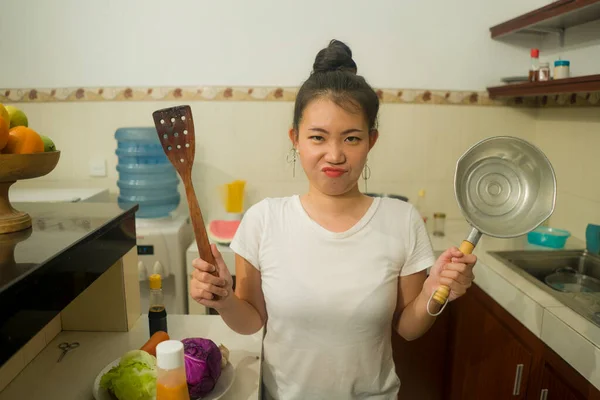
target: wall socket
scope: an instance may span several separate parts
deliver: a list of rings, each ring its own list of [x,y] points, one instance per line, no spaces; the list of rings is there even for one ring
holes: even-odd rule
[[[106,177],[107,175],[106,160],[103,158],[92,158],[89,162],[89,175],[93,177]]]

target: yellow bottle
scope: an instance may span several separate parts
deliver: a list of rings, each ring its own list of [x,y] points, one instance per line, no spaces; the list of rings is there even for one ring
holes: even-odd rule
[[[190,400],[185,369],[184,358],[184,351],[183,342],[176,340],[167,340],[158,344],[156,348],[157,370],[157,387],[156,400]]]
[[[418,197],[415,206],[419,212],[425,223],[427,223],[428,218],[427,216],[427,212],[425,200],[425,191],[426,190],[422,189],[418,191]]]

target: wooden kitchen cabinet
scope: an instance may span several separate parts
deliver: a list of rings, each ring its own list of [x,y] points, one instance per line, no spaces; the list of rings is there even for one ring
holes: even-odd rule
[[[545,347],[543,361],[541,371],[540,385],[532,389],[530,399],[535,400],[596,400],[600,399],[600,391],[599,391],[550,348]]]
[[[542,376],[542,380],[539,399],[542,400],[586,400],[587,398],[580,395],[577,391],[573,390],[569,384],[563,381],[562,377],[553,370],[550,366],[546,365],[543,370]],[[534,394],[533,398],[535,398]]]
[[[484,399],[526,399],[527,389],[535,358],[535,346],[520,337],[519,333],[495,315],[495,303],[482,299],[483,292],[475,286],[468,294],[456,300],[451,309],[453,328],[453,337],[451,341],[451,379],[448,398],[452,400]]]
[[[467,294],[450,304],[451,324],[451,337],[447,355],[452,361],[448,391],[450,400],[485,399],[514,399],[545,400],[555,399],[566,400],[600,399],[600,392],[564,360],[481,289],[477,285],[473,285]]]
[[[465,295],[449,304],[430,331],[416,341],[407,342],[394,333],[392,341],[397,372],[402,382],[398,400],[468,400],[473,399],[580,400],[600,400],[600,392],[564,360],[475,284]]]

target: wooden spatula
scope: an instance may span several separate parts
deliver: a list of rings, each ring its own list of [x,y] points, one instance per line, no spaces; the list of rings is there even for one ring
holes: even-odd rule
[[[195,135],[193,119],[191,109],[187,104],[158,110],[152,113],[157,132],[164,151],[170,161],[182,179],[185,189],[192,223],[200,257],[207,262],[216,266],[215,260],[212,254],[203,218],[192,183],[192,170],[195,153]],[[218,271],[214,271],[213,275],[218,276]]]

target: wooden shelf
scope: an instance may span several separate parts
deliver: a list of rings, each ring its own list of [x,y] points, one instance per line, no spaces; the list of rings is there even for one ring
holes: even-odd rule
[[[592,75],[562,79],[552,80],[545,82],[538,82],[511,84],[487,88],[490,98],[509,97],[519,97],[536,96],[558,94],[567,94],[587,92],[595,92],[600,91],[600,74]]]
[[[579,25],[596,20],[600,20],[600,0],[559,0],[550,4],[490,28],[491,36],[494,39],[502,38],[511,34],[520,33],[560,32],[567,28]]]

